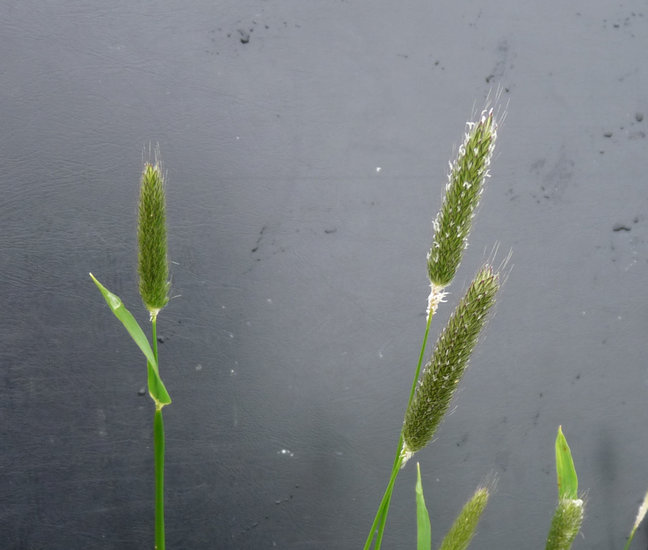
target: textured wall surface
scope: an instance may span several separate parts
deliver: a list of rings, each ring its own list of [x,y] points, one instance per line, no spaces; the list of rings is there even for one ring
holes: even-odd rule
[[[153,3],[121,1],[107,3],[7,1],[0,6],[0,543],[1,549],[140,549],[153,547],[152,402],[143,394],[147,373],[140,354],[107,308],[87,274],[92,270],[143,322],[147,318],[137,293],[135,231],[138,178],[148,143],[159,143],[168,172],[169,238],[174,298],[159,317],[161,373],[175,402],[165,410],[167,437],[167,544],[173,549],[358,549],[362,546],[388,476],[424,328],[427,288],[425,260],[450,158],[472,113],[479,112],[490,90],[501,89],[500,107],[507,115],[465,259],[433,326],[433,340],[477,268],[498,242],[501,258],[512,248],[514,265],[452,408],[431,445],[418,455],[436,542],[479,482],[494,473],[499,485],[483,516],[473,548],[542,548],[556,501],[553,441],[560,423],[571,445],[582,489],[588,491],[585,523],[574,549],[621,549],[648,483],[648,339],[648,190],[645,167],[648,125],[648,11],[644,2],[495,1],[491,2],[242,0]],[[398,479],[383,548],[415,548],[414,463]],[[646,547],[648,536],[642,527],[633,547]]]

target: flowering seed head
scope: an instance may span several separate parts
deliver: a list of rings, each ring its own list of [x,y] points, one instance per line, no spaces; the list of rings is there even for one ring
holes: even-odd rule
[[[480,518],[486,506],[489,496],[488,488],[480,487],[465,505],[458,516],[441,544],[440,550],[464,550],[468,547],[477,527]]]
[[[580,529],[583,520],[584,512],[584,501],[579,499],[562,498],[559,502],[553,517],[546,545],[546,550],[569,550],[574,540]]]
[[[648,492],[647,492],[639,508],[633,527],[634,530],[636,530],[645,517],[648,510]]]
[[[169,300],[168,295],[170,284],[168,280],[168,273],[166,215],[164,177],[159,162],[154,164],[146,163],[141,178],[138,223],[138,260],[139,288],[142,299],[153,319]]]
[[[462,376],[478,338],[479,333],[486,321],[486,315],[495,302],[495,296],[499,287],[499,274],[493,272],[491,266],[486,265],[478,272],[436,343],[435,349],[430,360],[425,366],[414,397],[406,413],[403,429],[404,446],[403,453],[404,459],[421,449],[429,442],[447,409],[458,383]]]
[[[494,149],[497,133],[497,125],[492,109],[483,112],[479,121],[467,123],[467,130],[456,160],[450,164],[450,171],[443,204],[433,223],[435,235],[428,259],[428,273],[431,283],[444,288],[450,283],[461,260],[462,251],[466,248],[473,215],[481,195]]]

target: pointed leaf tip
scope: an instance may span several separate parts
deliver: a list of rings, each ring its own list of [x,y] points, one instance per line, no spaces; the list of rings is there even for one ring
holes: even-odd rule
[[[133,316],[123,304],[122,300],[103,286],[92,274],[89,274],[99,289],[110,308],[113,313],[124,326],[133,340],[147,359],[148,371],[148,380],[149,392],[156,404],[165,405],[171,403],[169,395],[159,375],[158,365],[148,339],[139,325]]]
[[[559,426],[555,444],[557,481],[558,487],[559,499],[578,499],[578,480],[570,449],[566,439],[562,431],[562,426]]]
[[[415,488],[416,498],[417,532],[417,550],[431,550],[431,529],[429,515],[425,503],[423,492],[419,462],[417,462],[417,480]]]

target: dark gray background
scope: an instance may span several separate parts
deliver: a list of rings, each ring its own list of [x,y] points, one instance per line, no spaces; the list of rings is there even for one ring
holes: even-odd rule
[[[502,255],[512,248],[514,265],[492,319],[436,441],[419,455],[435,541],[439,541],[459,508],[485,476],[496,474],[499,486],[482,519],[473,548],[543,548],[556,497],[553,442],[558,425],[563,424],[587,498],[586,520],[574,548],[621,549],[647,485],[648,225],[646,171],[648,13],[645,2],[322,1],[122,2],[3,2],[0,8],[0,262],[0,547],[6,549],[152,549],[152,402],[137,392],[145,385],[145,364],[86,274],[91,271],[145,321],[136,287],[135,208],[144,147],[159,142],[168,172],[169,225],[174,297],[159,320],[161,369],[174,401],[165,411],[167,434],[167,547],[201,549],[361,549],[387,478],[424,327],[425,260],[450,156],[461,139],[464,123],[499,85],[507,115],[467,255],[432,331],[434,339],[461,291],[497,241]],[[384,548],[415,548],[414,463],[398,478]],[[646,548],[648,537],[642,527],[632,548]]]

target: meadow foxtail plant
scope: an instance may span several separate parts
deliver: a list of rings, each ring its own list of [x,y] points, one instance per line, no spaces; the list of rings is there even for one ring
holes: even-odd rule
[[[549,550],[569,550],[576,536],[580,530],[584,514],[584,501],[578,497],[578,480],[570,449],[561,427],[559,427],[555,444],[557,483],[559,500],[551,524],[545,548]]]
[[[430,283],[425,332],[388,484],[363,549],[380,549],[395,481],[400,470],[412,456],[430,442],[448,407],[495,300],[500,284],[500,273],[488,263],[478,271],[438,339],[434,351],[421,372],[432,317],[446,296],[446,289],[453,279],[465,248],[471,225],[488,173],[497,135],[497,121],[492,109],[483,112],[477,121],[468,123],[464,140],[450,169],[442,206],[433,223],[435,237],[427,258],[427,269]],[[117,317],[146,358],[148,390],[154,404],[155,550],[165,550],[164,505],[164,456],[165,444],[162,408],[172,402],[159,373],[157,338],[157,316],[169,301],[169,282],[164,175],[157,150],[154,162],[145,164],[141,177],[138,218],[138,261],[139,291],[151,321],[152,346],[140,326],[118,296],[109,291],[90,273],[91,277],[113,313]],[[546,543],[546,550],[569,550],[582,524],[585,504],[578,494],[578,480],[567,441],[559,427],[555,448],[559,498]],[[490,488],[487,484],[478,488],[463,508],[442,542],[439,550],[466,550],[489,498]],[[417,550],[431,550],[430,522],[424,499],[419,465],[417,464],[416,500],[417,512]],[[637,529],[648,511],[648,492],[640,507],[625,547],[628,550]]]
[[[152,336],[152,348],[142,329],[132,315],[124,306],[120,298],[108,290],[91,274],[90,275],[104,297],[113,313],[122,323],[147,359],[147,371],[148,391],[155,405],[154,422],[155,529],[155,550],[165,550],[164,503],[164,458],[165,444],[162,408],[172,402],[160,377],[159,370],[157,340],[157,317],[160,311],[169,301],[169,294],[166,217],[165,190],[164,176],[159,157],[159,151],[156,150],[154,163],[146,163],[141,177],[140,186],[138,221],[138,261],[139,289],[142,300],[149,313]]]
[[[446,296],[446,289],[453,279],[467,245],[473,217],[477,208],[489,170],[497,136],[497,121],[492,108],[482,112],[477,121],[467,123],[466,133],[455,160],[451,163],[442,206],[433,223],[434,233],[433,243],[427,257],[427,269],[430,285],[430,292],[427,303],[426,327],[389,481],[363,549],[380,550],[394,485],[398,473],[412,455],[427,445],[447,410],[452,397],[465,370],[481,330],[494,303],[500,284],[500,274],[488,263],[479,270],[439,338],[431,357],[421,372],[432,317]],[[443,549],[461,548],[464,540],[469,542],[473,529],[466,538],[466,530],[452,529]],[[470,515],[475,527],[488,498],[488,489],[482,489],[474,497],[480,505],[465,505],[471,510]]]
[[[498,124],[492,109],[483,112],[477,121],[467,123],[467,130],[455,160],[451,163],[442,206],[433,223],[434,233],[433,243],[427,258],[427,268],[431,291],[427,302],[427,323],[390,477],[363,549],[380,550],[395,480],[400,470],[413,455],[429,443],[448,409],[455,390],[463,375],[500,286],[500,273],[488,263],[479,270],[438,338],[433,353],[421,372],[431,320],[439,305],[446,300],[446,289],[453,279],[466,247],[472,220],[486,181],[497,135]],[[579,531],[584,517],[585,502],[578,494],[578,480],[570,449],[560,426],[555,443],[558,501],[546,541],[545,550],[569,550]],[[461,511],[441,543],[440,550],[465,550],[471,541],[490,494],[489,483],[477,489]],[[417,550],[431,550],[431,526],[424,498],[419,464],[417,463],[416,501],[417,517]],[[628,550],[638,527],[648,512],[648,493],[646,493],[624,549]]]
[[[570,550],[573,542],[580,531],[584,516],[585,508],[585,499],[578,494],[578,480],[570,449],[561,427],[559,426],[555,444],[556,464],[558,495],[558,503],[555,509],[546,543],[545,550]],[[623,550],[628,550],[638,527],[644,518],[648,509],[648,493],[646,493],[640,507],[625,546]]]

